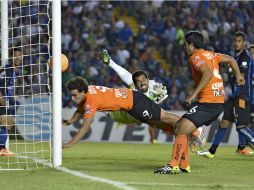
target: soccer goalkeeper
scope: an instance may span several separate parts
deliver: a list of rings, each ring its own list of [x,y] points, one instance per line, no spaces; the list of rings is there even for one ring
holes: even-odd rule
[[[8,150],[6,146],[6,142],[8,137],[8,132],[15,123],[13,117],[10,112],[9,107],[9,101],[13,93],[15,84],[17,77],[21,75],[21,70],[19,67],[22,63],[22,58],[23,60],[21,49],[19,48],[14,48],[12,52],[12,59],[9,64],[8,64],[4,67],[0,69],[0,85],[1,83],[0,90],[0,156],[11,156],[16,154]]]
[[[107,65],[115,71],[119,76],[124,83],[131,89],[137,90],[143,93],[157,104],[161,104],[168,96],[166,87],[164,86],[160,83],[158,83],[153,80],[149,80],[146,72],[142,70],[137,71],[132,75],[125,69],[114,62],[109,55],[106,49],[101,52],[101,61],[106,65]],[[123,112],[118,111],[116,112],[109,112],[108,115],[113,119],[121,123],[134,123],[139,121],[135,121],[137,120],[128,114],[129,113]],[[150,126],[149,128],[150,140],[151,144],[154,144],[159,142],[155,140],[155,137],[154,128]]]
[[[132,74],[125,69],[114,62],[109,55],[107,51],[108,50],[103,50],[100,54],[101,61],[106,65],[107,65],[115,71],[121,79],[130,89],[137,90],[141,92],[146,95],[149,99],[153,100],[155,103],[160,105],[168,96],[166,87],[159,83],[153,80],[149,80],[148,76],[146,72],[142,70],[137,71]],[[139,123],[139,121],[134,118],[129,114],[126,112],[120,111],[116,111],[114,112],[108,112],[108,115],[114,120],[118,122],[126,124],[133,123]],[[196,141],[202,149],[203,147],[204,149],[206,141],[204,133],[203,135],[204,129],[203,131],[201,127],[200,129],[194,132],[193,134],[193,138],[189,138],[193,141],[190,142],[191,150],[194,151],[194,149],[193,144],[194,146]],[[149,126],[150,141],[152,144],[156,142],[154,136],[154,127]]]

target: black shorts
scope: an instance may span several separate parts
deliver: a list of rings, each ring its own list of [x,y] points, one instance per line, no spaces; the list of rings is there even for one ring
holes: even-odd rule
[[[202,126],[205,125],[209,125],[215,120],[216,120],[223,111],[224,109],[224,104],[222,103],[203,103],[195,102],[191,107],[188,112],[183,115],[183,117],[184,117],[191,121],[197,128]]]
[[[251,105],[250,98],[248,97],[241,96],[239,97],[231,98],[225,103],[225,107],[224,112],[223,119],[226,120],[237,123],[236,124],[236,126],[245,125],[249,125],[250,121],[250,111]]]
[[[149,120],[153,120],[158,121],[160,120],[161,111],[161,107],[148,98],[147,96],[142,93],[138,91],[133,91],[133,108],[127,113],[129,113],[134,117],[140,121],[144,123],[145,123]]]

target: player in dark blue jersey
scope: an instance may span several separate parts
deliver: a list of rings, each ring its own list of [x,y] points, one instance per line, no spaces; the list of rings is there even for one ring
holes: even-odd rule
[[[236,83],[235,79],[232,75],[230,81],[232,88],[232,95],[227,102],[225,102],[224,114],[214,138],[212,145],[208,151],[198,151],[198,155],[213,158],[215,154],[217,149],[223,138],[227,128],[235,121],[237,131],[239,136],[239,143],[237,153],[244,154],[248,154],[252,153],[245,147],[248,143],[253,149],[254,145],[254,132],[248,127],[250,123],[251,101],[253,85],[252,81],[254,81],[254,74],[253,61],[249,51],[245,47],[245,42],[246,38],[244,32],[239,31],[234,34],[235,58],[238,64],[241,73],[244,77],[245,81],[245,85],[239,86]]]
[[[15,89],[15,82],[17,78],[17,77],[21,75],[21,67],[23,59],[22,52],[20,48],[14,48],[12,49],[11,50],[11,58],[8,64],[4,67],[0,69],[0,156],[7,156],[14,155],[14,153],[13,153],[6,148],[6,143],[8,135],[8,132],[15,123],[12,115],[9,109],[9,103],[10,99],[13,95],[13,93]]]
[[[250,121],[250,124],[251,122],[253,126],[254,122],[254,85],[253,85],[252,89],[251,105]],[[254,63],[254,44],[250,44],[248,49],[251,55],[251,56]],[[253,83],[254,84],[254,76],[253,78],[252,85]],[[253,69],[254,70],[254,66]],[[254,73],[254,71],[252,72]]]

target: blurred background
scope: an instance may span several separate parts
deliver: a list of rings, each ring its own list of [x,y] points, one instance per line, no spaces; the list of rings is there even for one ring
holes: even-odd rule
[[[62,4],[62,51],[69,59],[71,65],[67,71],[63,73],[63,107],[73,107],[72,103],[65,87],[66,82],[74,76],[79,75],[84,76],[90,84],[102,85],[110,87],[120,87],[124,85],[115,72],[101,63],[96,58],[96,52],[107,49],[113,60],[117,63],[125,68],[132,73],[138,69],[145,70],[149,75],[150,79],[154,79],[166,85],[170,96],[163,103],[162,107],[168,110],[183,110],[183,102],[185,98],[192,90],[193,84],[188,64],[188,60],[183,50],[184,34],[190,30],[199,30],[204,36],[206,44],[206,49],[225,54],[234,55],[234,50],[232,44],[233,35],[236,31],[240,30],[246,33],[248,42],[247,45],[254,42],[254,1],[249,1],[240,2],[234,1],[185,1],[148,1],[137,2],[125,1],[91,1],[87,2],[65,1]],[[231,90],[228,84],[228,77],[226,73],[223,76],[226,88],[225,89],[227,95],[230,95]],[[221,68],[225,70],[228,68]]]

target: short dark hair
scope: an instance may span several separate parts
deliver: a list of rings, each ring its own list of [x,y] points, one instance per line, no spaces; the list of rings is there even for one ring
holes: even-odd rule
[[[79,76],[76,77],[71,79],[70,79],[67,84],[67,87],[69,91],[74,90],[78,90],[79,92],[83,92],[84,90],[85,94],[88,90],[88,85],[89,85],[87,81],[83,78]]]
[[[191,44],[191,42],[196,49],[203,49],[204,47],[204,38],[201,32],[197,31],[191,31],[186,34],[185,35],[185,41],[189,44]]]
[[[245,33],[241,31],[237,31],[236,33],[235,31],[234,37],[242,37],[242,38],[245,42],[246,38],[246,34]]]
[[[141,70],[139,70],[135,71],[132,75],[132,79],[134,83],[135,84],[136,84],[136,80],[135,79],[140,76],[143,75],[144,75],[146,79],[148,79],[148,75],[145,71]]]

